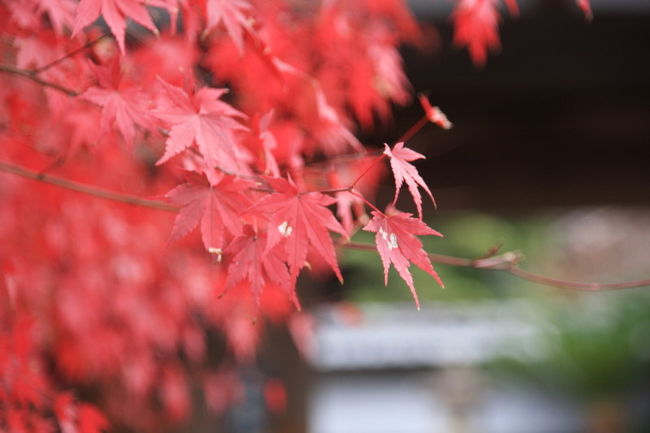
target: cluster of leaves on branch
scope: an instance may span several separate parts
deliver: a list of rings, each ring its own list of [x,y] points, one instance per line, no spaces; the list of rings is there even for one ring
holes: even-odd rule
[[[411,262],[439,280],[417,236],[440,234],[423,223],[421,189],[434,199],[412,162],[423,157],[400,142],[369,150],[355,136],[356,129],[389,119],[392,104],[407,104],[412,94],[397,50],[401,43],[422,43],[422,31],[402,0],[0,0],[0,163],[32,173],[37,181],[46,174],[93,187],[82,191],[110,190],[99,198],[0,172],[0,432],[94,432],[108,428],[108,421],[143,431],[159,431],[171,420],[183,420],[191,406],[189,382],[201,384],[209,408],[218,411],[237,397],[239,388],[231,366],[254,357],[262,320],[283,321],[300,305],[295,290],[297,277],[308,267],[315,272],[332,272],[342,280],[335,249],[360,228],[376,233],[376,246],[387,274],[392,264],[417,298],[409,270]],[[454,14],[456,43],[467,46],[475,63],[483,63],[487,50],[498,45],[498,0],[458,0]],[[397,196],[404,182],[413,198],[418,217],[390,207],[383,211],[372,205],[373,192],[384,167],[392,168]],[[209,329],[218,329],[227,339],[230,355],[216,367],[208,358],[205,340]],[[422,98],[425,120],[449,128],[445,115]],[[126,195],[148,198],[141,207],[115,202]],[[164,198],[170,205],[148,206]]]

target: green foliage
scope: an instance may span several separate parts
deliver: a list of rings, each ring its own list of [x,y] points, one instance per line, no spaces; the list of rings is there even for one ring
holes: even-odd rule
[[[540,306],[541,322],[537,324],[541,330],[540,342],[546,353],[544,357],[535,361],[504,357],[489,367],[497,377],[524,380],[544,388],[570,394],[589,400],[626,396],[643,384],[639,380],[650,367],[650,297],[647,293],[639,292],[599,294],[587,294],[565,302],[548,302]]]

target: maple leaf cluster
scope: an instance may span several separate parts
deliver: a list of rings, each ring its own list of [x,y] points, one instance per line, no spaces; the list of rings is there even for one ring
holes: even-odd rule
[[[284,320],[301,307],[295,285],[302,271],[331,272],[343,282],[336,252],[358,228],[374,232],[386,279],[392,264],[418,300],[409,268],[413,263],[441,282],[417,236],[440,234],[424,223],[421,189],[433,200],[432,193],[412,163],[423,156],[401,142],[374,148],[365,146],[355,136],[356,127],[368,127],[390,118],[391,104],[407,104],[411,93],[398,50],[400,44],[421,42],[422,32],[402,0],[331,0],[318,2],[287,0],[0,0],[0,164],[22,167],[23,178],[0,172],[0,431],[20,433],[57,431],[91,433],[108,428],[108,420],[143,431],[162,431],[170,420],[182,420],[191,408],[189,377],[199,378],[208,407],[219,412],[241,392],[234,365],[254,358],[262,327],[254,322]],[[467,45],[474,62],[483,63],[487,50],[498,45],[496,0],[459,0],[454,14],[457,44]],[[385,166],[390,166],[397,187],[393,201],[384,212],[371,203]],[[215,329],[225,336],[230,354],[216,368],[206,351],[206,335]],[[452,126],[443,113],[421,97],[424,119],[445,128]],[[394,208],[404,182],[413,199],[417,217]],[[91,388],[89,402],[70,391],[76,386]],[[270,380],[268,395],[284,396],[279,384]]]

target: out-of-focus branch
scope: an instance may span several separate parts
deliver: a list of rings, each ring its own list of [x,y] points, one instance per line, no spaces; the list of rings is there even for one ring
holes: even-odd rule
[[[0,162],[0,172],[4,172],[14,174],[26,178],[54,185],[92,196],[109,200],[143,207],[147,207],[170,212],[177,212],[178,208],[167,203],[160,201],[147,199],[127,194],[120,193],[59,177],[54,176],[39,172],[34,171],[15,165],[3,162]]]
[[[432,262],[452,266],[505,272],[522,279],[543,285],[579,291],[605,291],[626,289],[650,286],[650,279],[633,280],[611,283],[593,283],[564,280],[547,276],[522,269],[519,265],[524,256],[517,250],[496,255],[475,259],[459,257],[431,253],[427,254]],[[177,207],[161,201],[146,199],[105,189],[58,177],[34,171],[12,164],[0,162],[0,172],[3,172],[54,185],[77,192],[108,200],[170,212],[178,212]],[[370,244],[350,242],[337,245],[343,248],[373,252],[377,253],[375,246]]]
[[[63,93],[67,94],[68,96],[75,97],[79,95],[79,93],[75,91],[55,83],[41,79],[34,73],[32,71],[20,69],[10,66],[4,65],[0,65],[0,72],[16,75],[29,79],[45,87],[51,88]]]
[[[104,34],[94,39],[89,41],[83,45],[76,49],[71,51],[47,64],[29,71],[32,74],[38,74],[59,64],[67,59],[72,57],[81,52],[91,47],[98,42],[109,35]]]
[[[80,94],[73,90],[55,83],[45,80],[39,77],[38,74],[47,70],[74,56],[92,46],[107,36],[108,35],[102,35],[71,51],[49,63],[38,68],[27,70],[5,65],[0,65],[0,72],[21,76],[31,80],[45,87],[48,87],[59,91],[73,97],[77,96]]]
[[[580,291],[606,291],[636,288],[650,286],[650,279],[633,280],[611,283],[598,283],[571,281],[550,277],[522,269],[518,264],[522,260],[523,256],[520,252],[507,252],[502,254],[490,257],[478,259],[472,259],[429,253],[429,257],[432,262],[452,266],[479,269],[501,271],[505,272],[522,279],[547,286]],[[358,250],[376,252],[375,245],[358,243],[341,244],[341,247]]]

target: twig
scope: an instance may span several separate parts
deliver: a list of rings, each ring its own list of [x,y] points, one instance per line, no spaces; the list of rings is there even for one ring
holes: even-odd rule
[[[344,154],[333,156],[325,160],[314,162],[310,162],[305,164],[304,169],[308,170],[315,169],[321,169],[326,168],[353,161],[371,157],[377,157],[381,155],[383,151],[376,150],[378,151],[367,151],[364,153],[352,153]]]
[[[78,192],[97,197],[109,200],[143,207],[147,207],[170,212],[177,212],[178,208],[161,201],[146,199],[139,197],[120,193],[62,178],[34,171],[8,163],[0,162],[0,171],[14,174],[26,178],[54,185]]]
[[[30,71],[16,68],[9,66],[4,65],[0,65],[0,72],[21,76],[31,80],[45,87],[51,88],[66,94],[71,97],[75,97],[79,95],[79,93],[75,91],[55,83],[48,81],[44,80],[40,78]]]
[[[326,189],[314,191],[324,194],[333,194],[341,192],[353,192],[356,185],[377,163],[383,160],[387,155],[383,153],[379,155],[375,159],[362,173],[358,175],[352,183],[345,187]],[[356,193],[354,194],[360,196],[360,194]],[[367,202],[366,198],[362,199]],[[312,192],[313,191],[309,191],[305,193]],[[371,203],[370,206],[374,208]]]
[[[387,154],[383,153],[379,156],[370,164],[368,166],[362,173],[358,175],[356,179],[351,183],[349,189],[353,189],[356,185],[366,174],[370,172],[370,170],[376,166],[376,164],[385,159],[386,155]]]
[[[427,254],[432,262],[452,266],[486,270],[503,271],[521,279],[548,286],[581,291],[595,291],[618,290],[650,286],[650,279],[633,280],[611,283],[590,283],[564,280],[546,276],[525,270],[517,266],[524,256],[518,252],[507,252],[502,254],[485,258],[473,259],[431,253]],[[179,208],[160,201],[146,199],[105,189],[34,171],[8,163],[0,162],[0,171],[65,188],[74,191],[96,197],[113,201],[170,212],[177,212]],[[371,244],[357,243],[352,242],[339,245],[340,247],[345,248],[372,252],[376,252],[375,246]]]
[[[407,142],[429,122],[429,118],[425,115],[422,117],[403,134],[398,138],[397,142]]]
[[[88,42],[80,47],[74,50],[69,52],[63,56],[45,65],[34,69],[28,72],[33,75],[38,74],[62,62],[67,59],[72,57],[81,52],[92,46],[108,35],[104,34]]]
[[[349,192],[353,195],[360,199],[367,205],[376,212],[383,215],[383,212],[381,211],[374,205],[361,194],[355,190],[350,188]]]
[[[596,291],[619,290],[650,286],[650,279],[644,279],[610,283],[596,283],[572,281],[549,277],[522,269],[517,264],[521,259],[521,253],[515,252],[508,252],[497,256],[476,260],[465,258],[429,253],[428,256],[432,262],[452,266],[488,270],[503,271],[521,279],[548,286],[579,291]],[[349,243],[341,245],[341,247],[358,250],[376,252],[375,246],[370,244],[356,243]]]
[[[508,269],[509,273],[520,278],[540,284],[550,286],[567,289],[586,291],[619,290],[650,286],[650,279],[635,280],[612,283],[588,283],[562,280],[530,272],[518,267]]]

